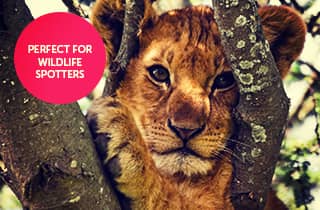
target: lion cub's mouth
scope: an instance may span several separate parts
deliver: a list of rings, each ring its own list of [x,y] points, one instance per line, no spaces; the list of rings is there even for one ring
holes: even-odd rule
[[[160,153],[156,152],[152,152],[152,156],[154,161],[157,168],[162,174],[167,175],[174,176],[176,175],[189,177],[193,175],[205,175],[212,170],[213,166],[212,160],[201,156],[190,149],[185,147],[174,149]]]
[[[162,155],[166,155],[170,154],[175,153],[181,156],[194,156],[199,158],[203,158],[203,157],[195,152],[191,149],[185,146],[182,147],[168,150],[159,154]]]

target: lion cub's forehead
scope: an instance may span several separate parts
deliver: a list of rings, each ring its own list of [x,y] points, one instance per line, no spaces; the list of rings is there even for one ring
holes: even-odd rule
[[[154,64],[160,64],[169,69],[169,71],[177,76],[181,74],[199,78],[202,82],[206,82],[208,76],[213,77],[218,74],[223,70],[225,63],[218,29],[213,17],[213,12],[211,8],[203,6],[198,6],[171,11],[162,15],[153,27],[149,28],[144,34],[148,39],[145,44],[145,49],[142,54],[145,65],[150,66]]]

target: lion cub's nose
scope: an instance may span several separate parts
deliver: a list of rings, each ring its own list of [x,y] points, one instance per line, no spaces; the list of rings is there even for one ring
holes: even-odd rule
[[[197,128],[190,129],[186,128],[181,128],[173,125],[169,119],[168,124],[169,126],[172,131],[185,143],[190,139],[192,138],[203,131],[204,130],[204,126]]]

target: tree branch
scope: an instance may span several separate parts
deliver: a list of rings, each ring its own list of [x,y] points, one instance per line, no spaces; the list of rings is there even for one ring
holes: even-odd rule
[[[297,63],[300,65],[305,65],[315,74],[316,78],[320,79],[320,70],[315,67],[315,66],[308,62],[302,60],[298,60]]]
[[[89,18],[88,14],[84,13],[86,12],[84,11],[79,3],[79,2],[72,0],[62,0],[62,1],[66,6],[68,8],[69,12],[73,13],[84,18]]]
[[[300,6],[300,4],[295,0],[290,0],[290,2],[288,2],[285,0],[279,0],[282,5],[291,6],[292,6],[298,11],[303,14],[304,13],[306,9],[302,6]]]
[[[119,50],[116,57],[112,62],[110,66],[110,70],[109,70],[103,95],[106,96],[114,95],[116,90],[118,87],[126,71],[126,68],[132,56],[137,52],[139,45],[138,38],[137,33],[138,35],[139,26],[142,19],[143,19],[145,6],[144,1],[140,0],[141,1],[135,0],[125,0],[125,9],[124,26],[123,33]]]
[[[308,23],[307,24],[307,29],[309,33],[311,33],[312,36],[319,35],[320,35],[320,23],[319,25],[318,21],[320,17],[320,12],[319,12],[315,15],[311,16],[311,17]]]
[[[8,185],[15,193],[25,208],[30,209],[90,209],[94,208],[99,209],[119,209],[116,197],[109,187],[105,179],[87,128],[85,120],[77,104],[65,105],[51,105],[40,101],[31,96],[22,86],[16,76],[13,64],[13,54],[16,41],[20,33],[32,19],[31,15],[24,2],[20,0],[14,0],[8,1],[0,0],[0,64],[1,68],[0,77],[0,154],[5,164],[5,170],[2,175]]]
[[[305,12],[305,8],[303,6],[299,6],[301,5],[295,0],[291,0],[292,4],[296,10],[297,10],[301,13],[303,14]]]
[[[263,34],[260,21],[256,9],[256,4],[254,0],[242,1],[225,1],[213,0],[215,12],[215,16],[221,35],[225,53],[229,62],[231,65],[240,90],[240,100],[235,112],[236,120],[239,128],[236,139],[248,146],[237,145],[234,150],[235,154],[243,159],[243,161],[233,160],[234,170],[234,179],[232,185],[232,199],[235,209],[241,209],[252,210],[263,209],[267,196],[280,149],[280,145],[284,134],[288,113],[289,105],[289,101],[284,91],[281,79],[278,72],[275,62]],[[239,48],[238,41],[245,43],[245,47]]]

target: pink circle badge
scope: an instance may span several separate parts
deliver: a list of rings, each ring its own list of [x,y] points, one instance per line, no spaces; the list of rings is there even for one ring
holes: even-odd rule
[[[56,104],[65,104],[74,102],[90,93],[102,77],[106,62],[106,55],[104,45],[101,37],[91,24],[82,18],[70,13],[60,13],[52,13],[39,17],[28,25],[21,34],[16,44],[14,56],[14,61],[17,74],[24,87],[34,96],[43,101]]]

